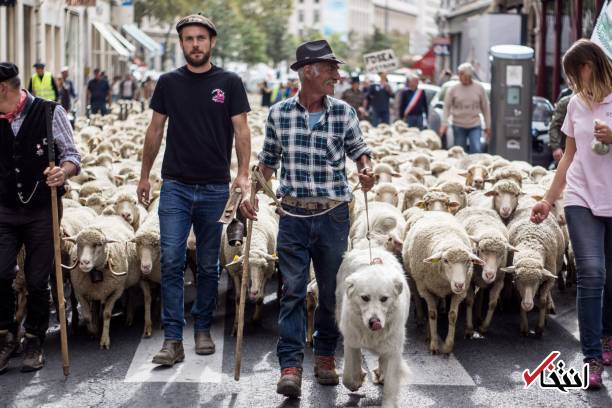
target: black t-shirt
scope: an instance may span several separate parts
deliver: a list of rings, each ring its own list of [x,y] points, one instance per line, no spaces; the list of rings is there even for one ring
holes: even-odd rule
[[[103,104],[106,102],[110,88],[108,81],[104,79],[96,80],[98,79],[93,79],[88,82],[87,88],[91,94],[91,104]]]
[[[159,77],[150,104],[154,111],[168,116],[168,124],[166,148],[162,166],[162,177],[176,180],[189,184],[215,184],[228,183],[230,179],[230,165],[234,131],[231,118],[236,115],[251,111],[244,86],[239,76],[215,66],[205,73],[193,73],[184,66]]]

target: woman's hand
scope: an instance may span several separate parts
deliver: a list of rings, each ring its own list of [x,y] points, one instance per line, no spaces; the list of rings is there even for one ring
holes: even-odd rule
[[[550,212],[552,205],[545,200],[541,200],[533,206],[531,213],[531,217],[530,218],[531,222],[538,224],[544,221],[548,216]]]
[[[606,124],[598,120],[594,127],[594,137],[600,142],[608,144],[612,144],[612,129]]]

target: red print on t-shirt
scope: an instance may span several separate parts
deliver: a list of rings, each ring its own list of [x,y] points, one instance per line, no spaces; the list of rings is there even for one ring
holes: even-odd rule
[[[225,95],[222,89],[214,89],[212,92],[213,95],[212,100],[213,102],[220,103],[224,103],[225,99]]]

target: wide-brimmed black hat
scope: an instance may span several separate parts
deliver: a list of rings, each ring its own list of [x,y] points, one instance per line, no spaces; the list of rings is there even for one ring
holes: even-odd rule
[[[13,78],[17,76],[18,76],[19,72],[18,67],[14,64],[10,62],[1,62],[0,65],[0,82],[2,82]]]
[[[296,61],[289,67],[294,71],[296,71],[303,66],[319,62],[334,62],[338,64],[344,64],[344,62],[335,56],[331,47],[326,40],[317,40],[315,41],[305,42],[298,47],[296,51]]]

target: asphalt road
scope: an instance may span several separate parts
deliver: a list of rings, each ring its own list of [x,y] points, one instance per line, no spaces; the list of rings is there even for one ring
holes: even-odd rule
[[[241,379],[239,383],[233,380],[235,338],[230,336],[233,317],[233,300],[227,294],[227,281],[222,279],[220,303],[212,333],[217,343],[217,353],[212,356],[198,356],[194,354],[191,326],[186,327],[185,339],[186,361],[170,369],[157,368],[150,364],[151,356],[160,348],[163,337],[158,327],[151,339],[141,339],[142,315],[138,313],[134,327],[125,327],[122,316],[113,318],[111,330],[111,350],[99,350],[97,340],[89,339],[84,333],[70,339],[71,375],[65,380],[62,373],[57,327],[52,330],[46,343],[47,366],[39,372],[26,374],[19,372],[20,358],[11,359],[11,369],[0,377],[0,407],[257,407],[373,407],[381,405],[382,388],[373,385],[370,372],[366,383],[358,392],[352,393],[342,386],[324,387],[314,382],[311,351],[306,353],[302,399],[286,400],[274,391],[279,372],[275,353],[277,305],[272,284],[268,287],[263,322],[246,326]],[[459,320],[455,350],[451,356],[429,355],[422,330],[417,329],[412,315],[407,325],[408,338],[404,354],[410,368],[408,383],[402,387],[402,407],[599,407],[612,407],[612,385],[611,368],[604,375],[605,389],[598,392],[575,390],[563,393],[556,389],[541,389],[535,384],[525,390],[521,372],[526,369],[534,370],[551,351],[558,350],[567,367],[581,368],[574,301],[575,295],[570,290],[562,294],[556,292],[557,313],[548,323],[542,339],[519,337],[519,315],[509,311],[497,313],[490,331],[486,336],[473,339],[463,339],[463,319]],[[373,356],[365,355],[364,365],[370,371],[377,366]],[[249,319],[253,310],[249,307],[246,314]],[[531,316],[530,321],[532,328],[536,317]]]

